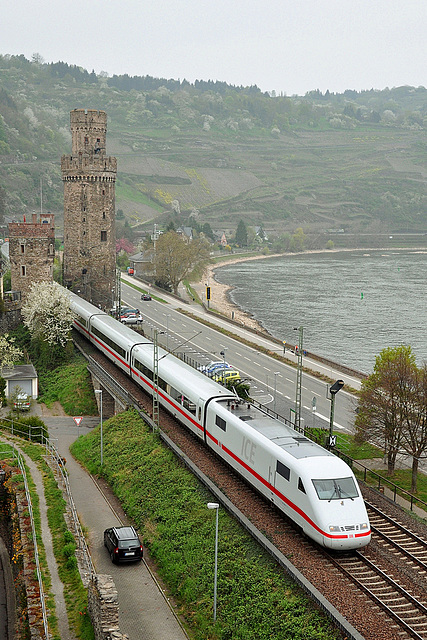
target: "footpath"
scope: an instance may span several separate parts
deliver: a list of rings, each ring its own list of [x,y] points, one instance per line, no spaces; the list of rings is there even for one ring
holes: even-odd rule
[[[189,640],[187,635],[158,581],[146,561],[122,565],[113,565],[103,545],[103,532],[107,527],[131,524],[117,501],[112,499],[101,489],[99,485],[71,456],[69,448],[73,441],[99,424],[99,417],[84,417],[78,428],[71,416],[42,416],[40,405],[35,405],[33,411],[41,417],[48,428],[50,437],[60,456],[65,458],[71,492],[81,525],[86,534],[88,545],[96,573],[112,577],[118,594],[120,631],[128,636],[130,640]],[[61,640],[76,640],[69,629],[62,584],[59,577],[55,558],[53,552],[51,535],[47,520],[47,511],[41,474],[35,463],[25,455],[25,461],[31,473],[40,500],[40,512],[43,544],[46,551],[61,638]]]

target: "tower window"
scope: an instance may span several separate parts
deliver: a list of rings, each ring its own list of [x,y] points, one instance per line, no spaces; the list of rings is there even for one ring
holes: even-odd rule
[[[101,242],[106,242],[107,240],[107,231],[101,231]]]
[[[26,276],[26,267],[27,266],[23,265],[21,267],[21,276]]]
[[[25,252],[25,244],[21,244],[20,246],[20,250],[21,254],[24,254]]]
[[[106,215],[104,211],[103,213],[103,219],[107,218],[106,217]]]

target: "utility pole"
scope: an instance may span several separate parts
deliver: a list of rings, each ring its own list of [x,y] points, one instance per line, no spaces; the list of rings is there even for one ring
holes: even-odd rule
[[[158,364],[159,360],[158,355],[158,330],[156,329],[154,330],[153,351],[153,413],[152,417],[153,421],[153,431],[159,428],[159,406],[158,383]]]
[[[296,387],[295,414],[295,429],[300,432],[301,428],[301,406],[302,380],[303,358],[303,327],[301,326],[293,330],[299,330],[298,349],[298,357],[297,368]]]

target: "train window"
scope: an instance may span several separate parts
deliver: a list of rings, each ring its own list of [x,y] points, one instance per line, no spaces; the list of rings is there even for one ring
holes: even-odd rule
[[[298,488],[301,492],[306,493],[303,483],[300,477],[298,480]]]
[[[181,402],[184,407],[193,414],[195,415],[196,413],[196,405],[190,400],[187,397],[183,396],[181,398]]]
[[[348,498],[353,499],[358,497],[358,492],[354,481],[352,477],[347,478],[319,479],[320,480],[313,479],[312,481],[320,500],[340,500],[344,498]]]
[[[163,379],[159,378],[158,379],[158,387],[165,391],[167,390],[167,384]]]
[[[226,430],[226,421],[217,415],[216,414],[215,420],[215,424],[221,429],[225,432]]]
[[[82,317],[83,316],[77,315],[76,314],[75,319],[79,324],[80,324],[85,327],[87,327],[87,320]]]
[[[92,333],[125,359],[127,359],[127,355],[126,351],[107,336],[100,331],[96,328],[92,328]]]
[[[139,371],[147,378],[151,380],[153,380],[153,374],[151,370],[140,362],[135,359],[134,362],[134,367]],[[160,385],[160,379],[159,381],[159,387]]]
[[[277,461],[276,469],[277,473],[289,481],[290,479],[290,469],[282,463],[279,461]]]

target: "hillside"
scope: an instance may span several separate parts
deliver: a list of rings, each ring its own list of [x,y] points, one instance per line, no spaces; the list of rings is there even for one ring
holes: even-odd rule
[[[156,78],[100,77],[64,63],[42,64],[26,60],[23,56],[0,56],[0,182],[5,198],[0,198],[0,212],[13,218],[40,208],[40,179],[43,186],[43,209],[57,213],[59,228],[62,211],[61,154],[70,152],[69,113],[73,108],[98,108],[108,112],[107,152],[118,157],[117,205],[132,226],[152,228],[154,221],[165,224],[173,218],[172,201],[179,201],[180,222],[192,214],[200,224],[207,222],[214,228],[235,229],[241,218],[249,225],[261,225],[271,236],[301,226],[314,234],[339,229],[349,233],[427,232],[426,169],[427,89],[410,87],[339,94],[312,92],[301,98],[263,94],[257,87],[232,87],[224,83],[204,82],[189,83]]]

